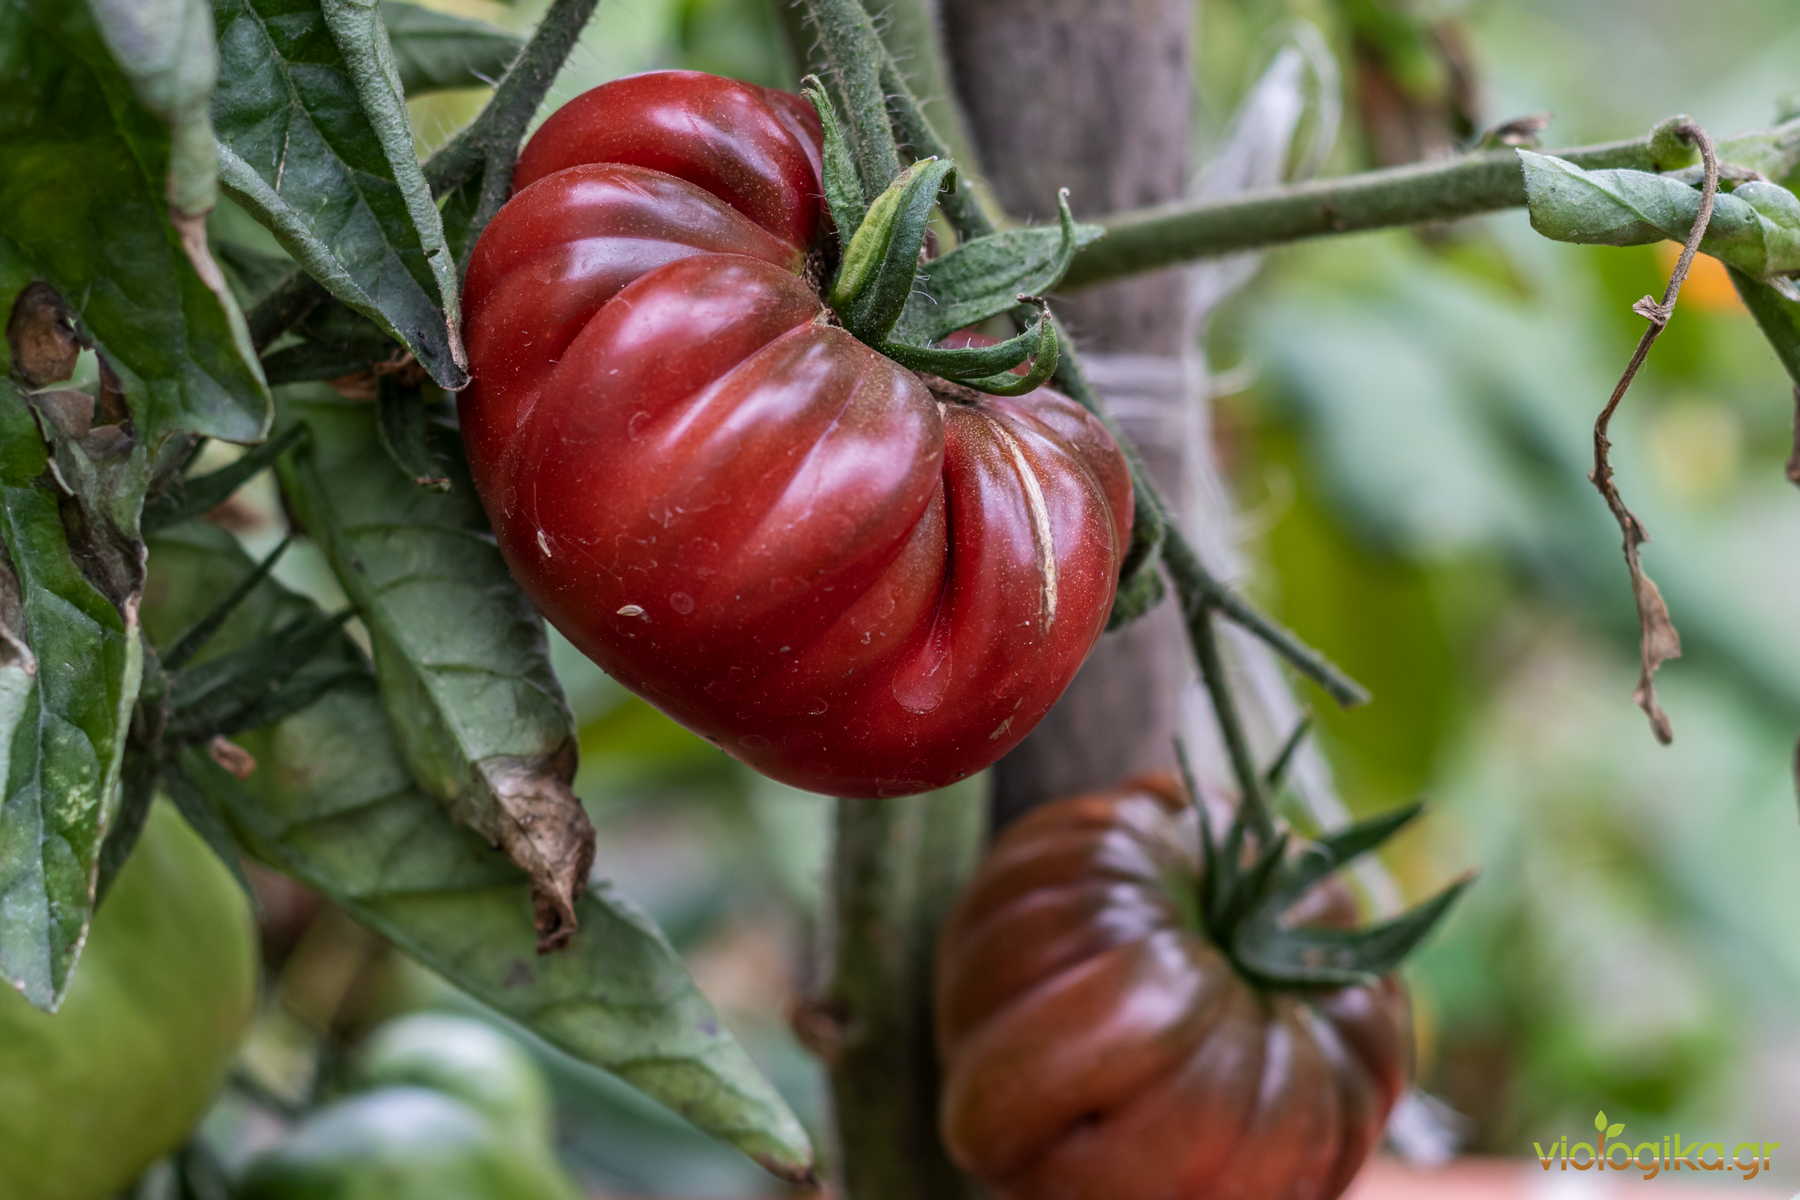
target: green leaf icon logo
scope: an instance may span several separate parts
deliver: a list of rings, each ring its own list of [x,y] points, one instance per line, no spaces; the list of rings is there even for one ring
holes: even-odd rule
[[[1607,1129],[1608,1123],[1606,1115],[1602,1109],[1597,1114],[1594,1120],[1594,1127],[1596,1131],[1604,1132]]]

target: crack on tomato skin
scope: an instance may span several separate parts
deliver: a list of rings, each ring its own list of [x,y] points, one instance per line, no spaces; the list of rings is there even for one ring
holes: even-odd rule
[[[996,440],[1002,447],[1022,486],[1026,508],[1030,518],[1041,588],[1039,629],[1042,634],[1048,635],[1055,625],[1059,588],[1059,571],[1055,551],[1055,540],[1048,505],[1039,479],[1017,438],[1001,419],[992,419],[991,428]]]

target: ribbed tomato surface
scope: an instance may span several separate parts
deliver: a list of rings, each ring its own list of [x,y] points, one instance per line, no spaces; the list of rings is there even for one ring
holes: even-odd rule
[[[474,382],[460,397],[463,434],[477,485],[512,570],[548,618],[604,669],[687,726],[769,775],[807,789],[849,796],[904,794],[944,785],[991,764],[1029,732],[1065,688],[1105,625],[1129,531],[1132,494],[1125,464],[1105,429],[1073,401],[1046,388],[1016,399],[943,394],[834,324],[807,272],[822,225],[817,116],[799,97],[693,72],[661,72],[616,81],[584,94],[553,115],[522,152],[513,195],[474,248],[465,284],[465,326]]]
[[[937,1031],[946,1075],[941,1121],[955,1160],[983,1180],[996,1200],[1328,1200],[1343,1193],[1375,1145],[1411,1071],[1411,1027],[1405,992],[1393,978],[1333,989],[1279,990],[1247,980],[1201,930],[1195,916],[1202,882],[1197,817],[1171,779],[1152,779],[1043,806],[1006,828],[941,933],[936,974]],[[1331,881],[1313,888],[1286,916],[1296,925],[1342,926],[1354,916],[1346,894]]]

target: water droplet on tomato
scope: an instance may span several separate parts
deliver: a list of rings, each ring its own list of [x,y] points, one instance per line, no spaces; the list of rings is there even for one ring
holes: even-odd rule
[[[674,612],[683,616],[691,614],[695,608],[695,602],[692,596],[684,592],[673,592],[669,598],[669,603]]]
[[[898,669],[894,677],[891,690],[896,702],[909,711],[920,715],[933,712],[944,702],[951,676],[951,656],[947,625],[940,622],[933,629],[925,645]]]

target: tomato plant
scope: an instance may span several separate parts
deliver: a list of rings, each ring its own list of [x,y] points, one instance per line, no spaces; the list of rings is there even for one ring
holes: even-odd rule
[[[1239,897],[1237,917],[1218,911],[1196,810],[1169,780],[1150,780],[1044,805],[1009,827],[993,847],[943,930],[937,962],[937,1031],[946,1071],[942,1126],[953,1155],[1001,1197],[1023,1200],[1239,1196],[1278,1200],[1326,1200],[1343,1192],[1373,1148],[1409,1076],[1412,1045],[1406,995],[1392,976],[1323,985],[1263,976],[1232,951],[1221,921],[1242,920],[1255,908]],[[1276,892],[1280,921],[1303,928],[1348,928],[1354,911],[1339,884],[1309,880],[1301,893]]]
[[[1686,117],[1635,140],[1538,154],[1535,118],[1497,125],[1478,150],[1394,171],[1291,185],[1330,151],[1329,57],[1286,46],[1251,89],[1193,196],[1194,101],[1193,0],[1136,5],[893,2],[783,2],[800,94],[680,70],[630,76],[583,93],[524,138],[598,4],[548,0],[530,38],[407,0],[18,0],[0,16],[0,982],[0,1190],[104,1195],[194,1127],[249,1007],[237,894],[163,854],[170,804],[228,865],[248,856],[316,891],[305,938],[271,949],[286,1001],[327,973],[309,1053],[249,1054],[226,1108],[141,1183],[215,1195],[242,1157],[210,1144],[246,1105],[299,1128],[250,1178],[271,1196],[562,1195],[542,1081],[505,1045],[433,1017],[395,1027],[340,1076],[336,1045],[380,971],[336,956],[340,913],[536,1034],[797,1185],[818,1182],[808,1123],[700,989],[683,957],[736,889],[627,826],[658,794],[627,761],[653,716],[589,671],[568,703],[543,615],[616,679],[753,768],[847,802],[774,811],[763,781],[701,751],[684,800],[751,798],[756,836],[780,843],[783,890],[812,897],[813,834],[832,841],[816,994],[794,997],[832,1093],[834,1196],[957,1198],[974,1185],[943,1153],[933,1037],[949,1059],[943,1130],[958,1158],[1002,1195],[1323,1197],[1345,1186],[1406,1079],[1406,1005],[1393,973],[1458,891],[1354,929],[1333,872],[1401,827],[1414,809],[1298,841],[1274,820],[1284,768],[1306,732],[1281,664],[1348,707],[1367,693],[1239,589],[1223,458],[1267,468],[1260,433],[1211,455],[1195,335],[1265,247],[1526,205],[1539,232],[1572,243],[1685,242],[1629,367],[1571,472],[1557,354],[1534,389],[1517,348],[1555,339],[1581,288],[1529,325],[1420,287],[1421,323],[1364,270],[1339,271],[1364,321],[1302,302],[1263,322],[1305,374],[1337,525],[1384,509],[1434,536],[1504,526],[1507,552],[1602,588],[1593,535],[1564,495],[1542,510],[1456,495],[1481,440],[1507,440],[1505,478],[1592,480],[1621,529],[1640,626],[1640,701],[1668,737],[1650,677],[1677,646],[1672,614],[1695,609],[1705,646],[1787,696],[1779,633],[1706,604],[1732,570],[1669,559],[1668,605],[1641,567],[1642,529],[1614,483],[1608,427],[1698,252],[1714,255],[1789,370],[1800,377],[1800,118],[1719,142]],[[937,1029],[927,1019],[934,939],[995,817],[1168,762],[1203,686],[1218,737],[1202,767],[1241,798],[1214,823],[1158,781],[1052,805],[1006,832],[944,939]],[[1419,53],[1459,41],[1375,3],[1341,15],[1370,112]],[[674,938],[596,872],[641,849],[622,882],[706,879],[705,904],[656,903]],[[1303,569],[1300,583],[1359,636],[1373,605]],[[735,0],[659,0],[690,38],[746,6]],[[1295,776],[1315,818],[1338,804],[1305,747]],[[295,1103],[349,1077],[354,1093],[308,1116]],[[773,53],[744,73],[787,77]],[[1522,531],[1556,525],[1554,554]],[[1146,436],[1134,452],[1108,408]]]
[[[472,382],[460,402],[464,438],[477,484],[513,572],[547,617],[611,674],[735,756],[791,785],[847,796],[902,795],[948,784],[990,764],[1023,739],[1061,693],[1105,626],[1130,532],[1131,481],[1111,437],[1080,405],[1046,388],[1013,399],[923,378],[841,328],[813,282],[822,223],[818,121],[800,98],[694,72],[664,72],[604,84],[557,112],[522,151],[514,196],[489,225],[472,253],[465,293]]]

